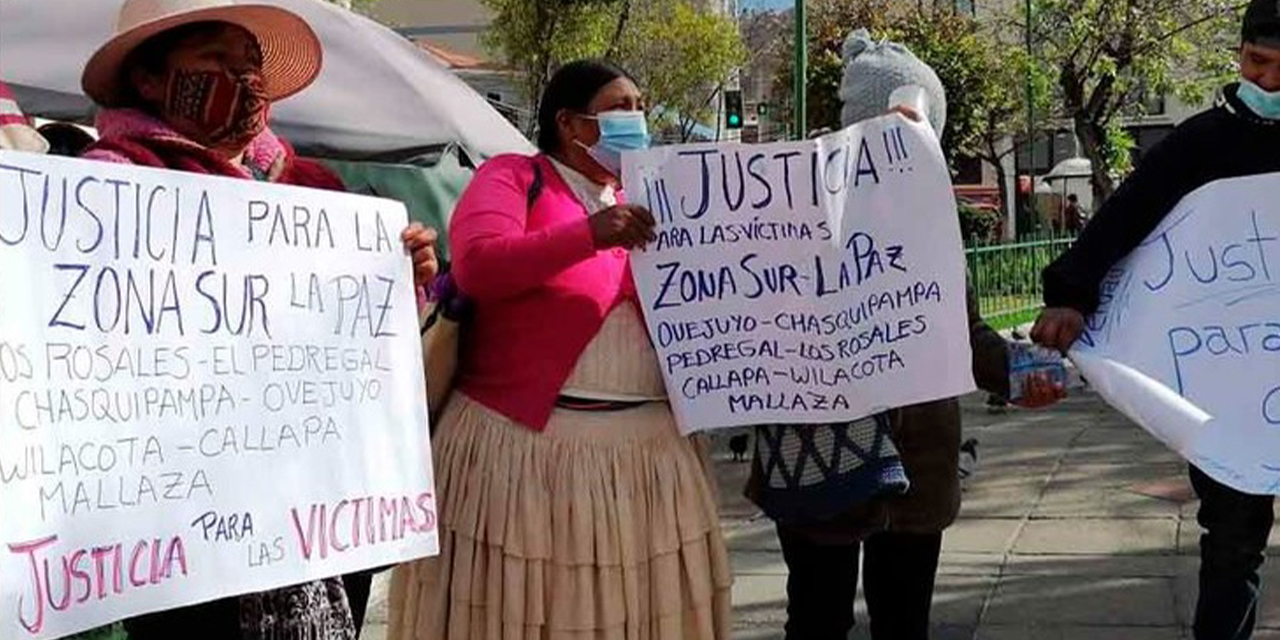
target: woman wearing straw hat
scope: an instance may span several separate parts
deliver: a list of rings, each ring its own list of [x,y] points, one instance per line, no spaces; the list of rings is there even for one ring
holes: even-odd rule
[[[324,189],[343,190],[341,180],[323,165],[298,158],[291,147],[267,128],[269,105],[306,89],[320,73],[323,51],[318,37],[301,17],[274,6],[235,3],[231,0],[127,0],[120,11],[116,35],[100,48],[87,63],[81,80],[85,93],[103,107],[95,122],[102,138],[83,154],[85,158]],[[131,640],[182,638],[301,640],[345,640],[357,637],[357,627],[342,579],[330,579],[168,611],[126,621]],[[416,279],[421,286],[435,275],[434,232],[415,225],[404,232],[403,241],[413,257]]]

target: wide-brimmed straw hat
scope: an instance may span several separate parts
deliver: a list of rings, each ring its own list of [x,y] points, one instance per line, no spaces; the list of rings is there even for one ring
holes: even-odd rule
[[[235,0],[127,0],[122,7],[117,21],[116,34],[90,57],[82,76],[82,87],[87,95],[103,106],[117,106],[124,93],[122,67],[129,54],[146,40],[165,31],[187,24],[210,21],[226,22],[244,28],[256,38],[263,55],[263,79],[268,98],[274,101],[293,95],[310,85],[319,73],[322,63],[322,48],[318,37],[303,18],[282,8],[261,4],[240,3]]]

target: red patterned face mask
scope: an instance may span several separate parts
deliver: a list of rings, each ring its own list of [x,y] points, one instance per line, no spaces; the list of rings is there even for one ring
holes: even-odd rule
[[[242,149],[266,128],[269,103],[260,77],[256,74],[233,75],[225,71],[191,71],[179,68],[170,71],[165,108],[167,118],[186,123],[188,128],[198,132],[198,141],[208,147],[233,150]]]

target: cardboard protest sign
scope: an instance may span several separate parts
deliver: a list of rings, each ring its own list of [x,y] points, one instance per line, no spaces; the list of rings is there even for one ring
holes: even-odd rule
[[[631,201],[648,206],[658,220],[658,242],[632,256],[634,272],[678,422],[684,432],[766,423],[812,423],[851,420],[894,407],[964,394],[974,388],[966,308],[965,270],[955,202],[946,164],[936,138],[927,126],[889,115],[812,141],[761,145],[707,144],[660,148],[625,156],[625,181]]]
[[[1280,198],[1280,173],[1214,182],[1187,196],[1136,251],[1109,273],[1103,285],[1102,305],[1071,354],[1083,374],[1108,401],[1213,478],[1240,491],[1256,494],[1280,494]]]
[[[437,547],[435,507],[412,273],[398,236],[408,220],[401,204],[367,197],[102,163],[0,152],[0,519],[0,636],[7,639],[59,637],[128,616],[248,592],[254,592],[434,554]]]

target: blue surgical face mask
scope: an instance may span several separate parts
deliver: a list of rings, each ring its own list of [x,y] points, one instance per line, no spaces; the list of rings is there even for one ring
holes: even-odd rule
[[[1280,91],[1269,92],[1250,80],[1243,79],[1237,91],[1237,97],[1257,115],[1263,118],[1273,120],[1280,120]]]
[[[621,178],[621,156],[624,151],[644,150],[649,148],[651,139],[647,129],[647,121],[643,111],[620,111],[604,112],[594,116],[583,116],[597,121],[600,132],[600,137],[596,144],[589,146],[577,141],[599,165],[615,177]]]

